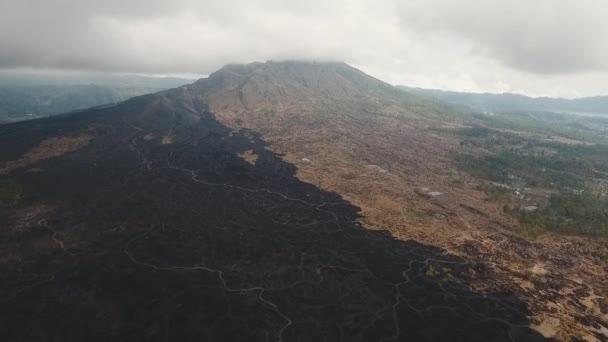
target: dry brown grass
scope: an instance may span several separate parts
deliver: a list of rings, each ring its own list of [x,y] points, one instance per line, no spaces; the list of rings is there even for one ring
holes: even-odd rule
[[[248,150],[242,153],[239,153],[239,157],[240,157],[246,161],[248,163],[254,166],[259,156],[252,150]]]
[[[89,144],[94,137],[92,131],[87,131],[76,135],[54,137],[48,138],[43,141],[37,146],[33,148],[16,160],[7,162],[0,166],[0,175],[7,174],[18,168],[31,166],[41,161],[55,158],[80,149]]]

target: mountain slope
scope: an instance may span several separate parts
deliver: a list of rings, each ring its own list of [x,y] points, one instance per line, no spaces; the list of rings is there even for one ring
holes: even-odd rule
[[[487,234],[504,240],[499,250],[462,236],[486,236],[471,226],[509,225],[507,217],[476,214],[466,196],[448,193],[443,198],[431,199],[417,190],[424,185],[443,186],[449,182],[441,170],[450,152],[450,142],[427,131],[429,125],[458,125],[458,119],[433,102],[401,94],[395,89],[344,64],[273,62],[227,67],[191,85],[130,99],[117,105],[43,119],[0,126],[0,177],[1,259],[0,316],[7,318],[0,331],[7,340],[55,339],[65,341],[97,340],[330,341],[479,341],[546,340],[530,327],[531,300],[557,300],[554,288],[529,290],[511,284],[505,260],[524,266],[543,248],[495,231]],[[564,320],[563,326],[570,328],[574,323]]]

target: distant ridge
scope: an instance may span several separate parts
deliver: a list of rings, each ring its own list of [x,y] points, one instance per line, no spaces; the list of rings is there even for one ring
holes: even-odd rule
[[[163,90],[178,87],[194,80],[165,77],[151,77],[132,75],[105,75],[91,74],[62,76],[58,75],[36,74],[12,72],[0,73],[0,123],[24,120],[54,115],[123,101],[136,96],[153,93]]]
[[[571,113],[585,113],[608,114],[608,96],[585,97],[583,98],[571,99],[544,97],[529,97],[524,95],[508,93],[499,94],[485,93],[472,93],[448,91],[400,86],[396,87],[409,93],[432,97],[442,101],[454,104],[464,105],[483,110],[496,112],[517,111],[541,111]]]

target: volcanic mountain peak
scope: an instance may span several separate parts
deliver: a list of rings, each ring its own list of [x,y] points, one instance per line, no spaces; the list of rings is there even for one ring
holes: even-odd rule
[[[300,82],[308,88],[316,83],[305,83],[322,78],[349,81],[362,84],[368,82],[387,85],[387,84],[370,76],[355,68],[343,62],[278,61],[268,61],[264,63],[256,62],[245,64],[229,64],[210,75],[209,79],[227,78],[234,77],[247,78],[256,75],[271,75],[275,78],[292,79]]]
[[[330,62],[326,63],[294,61],[278,62],[269,61],[265,63],[252,63],[244,65],[232,64],[226,66],[212,74],[208,78],[199,80],[196,85],[207,90],[238,90],[243,97],[257,100],[275,98],[281,99],[294,98],[301,100],[315,96],[322,96],[326,98],[334,98],[371,95],[394,88],[393,87],[366,74],[344,63]]]
[[[421,98],[403,93],[396,88],[373,77],[345,63],[339,62],[269,61],[265,63],[252,63],[243,65],[233,64],[225,66],[207,78],[201,79],[191,86],[185,87],[188,99],[196,99],[199,104],[204,103],[204,109],[213,112],[226,125],[262,129],[267,125],[283,125],[290,120],[313,120],[317,125],[319,119],[334,120],[344,113],[351,115],[363,112],[393,115],[403,115],[412,118],[412,110],[421,103],[428,107],[424,110],[425,115],[429,114],[428,106]]]

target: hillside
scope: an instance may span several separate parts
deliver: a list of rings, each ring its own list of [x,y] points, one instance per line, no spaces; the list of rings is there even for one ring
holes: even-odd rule
[[[603,96],[572,99],[541,97],[530,97],[522,95],[505,93],[506,94],[474,93],[470,93],[447,91],[399,86],[398,88],[409,93],[427,96],[449,103],[468,106],[485,111],[497,112],[530,111],[568,113],[593,114],[608,114],[608,96]]]
[[[517,234],[518,221],[473,184],[478,181],[456,169],[452,158],[463,148],[453,133],[469,124],[456,108],[401,91],[343,63],[310,63],[293,61],[229,65],[192,84],[130,99],[112,106],[0,126],[0,226],[0,271],[2,279],[0,317],[11,317],[0,328],[0,335],[10,340],[55,339],[65,341],[125,340],[236,341],[542,341],[602,336],[606,312],[606,240],[555,235],[531,242]]]

